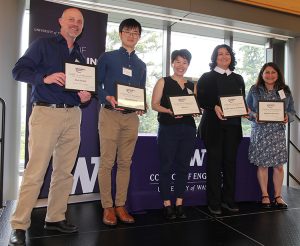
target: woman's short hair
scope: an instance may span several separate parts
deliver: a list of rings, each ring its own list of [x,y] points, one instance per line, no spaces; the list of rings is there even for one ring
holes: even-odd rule
[[[230,46],[229,46],[225,44],[221,44],[221,45],[216,46],[211,56],[211,63],[209,65],[211,70],[213,70],[217,65],[218,50],[221,48],[225,48],[230,54],[231,58],[231,62],[229,66],[229,69],[232,71],[234,71],[236,63],[235,54]]]
[[[192,56],[190,52],[186,49],[181,49],[179,50],[174,50],[171,54],[171,63],[173,63],[178,56],[179,56],[187,60],[189,65],[192,57]]]

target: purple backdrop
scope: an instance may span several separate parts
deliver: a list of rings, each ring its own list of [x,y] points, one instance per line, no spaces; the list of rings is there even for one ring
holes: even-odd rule
[[[105,50],[107,19],[107,14],[106,14],[84,9],[79,9],[82,11],[84,18],[84,30],[78,42],[81,48],[82,53],[86,58],[88,64],[95,65],[97,64],[97,59]],[[30,43],[39,37],[44,37],[56,35],[60,29],[58,19],[61,15],[64,9],[71,6],[68,6],[50,2],[42,0],[30,0],[30,32],[29,41]],[[99,156],[99,143],[97,130],[98,116],[98,105],[97,100],[93,98],[90,104],[82,109],[81,140],[81,144],[78,157],[83,157],[91,159],[90,157]],[[50,180],[52,169],[50,165],[46,175],[44,184],[41,190],[40,198],[47,197],[49,189]],[[31,112],[30,96],[31,90],[29,85],[28,93],[27,108],[27,123]],[[25,164],[28,160],[27,142],[28,131],[26,137],[26,149]]]

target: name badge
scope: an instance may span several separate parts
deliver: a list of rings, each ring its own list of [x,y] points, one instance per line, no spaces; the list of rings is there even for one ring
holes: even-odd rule
[[[187,89],[188,94],[191,94],[189,95],[193,94],[193,91],[188,88]]]
[[[131,77],[132,77],[132,70],[127,68],[123,67],[123,74],[128,76]]]
[[[282,89],[278,91],[278,93],[280,97],[280,99],[285,99],[286,97],[286,96],[283,89]]]

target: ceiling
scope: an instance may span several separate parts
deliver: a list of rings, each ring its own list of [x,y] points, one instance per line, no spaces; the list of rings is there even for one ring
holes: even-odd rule
[[[282,12],[293,14],[300,15],[300,1],[298,0],[230,0],[236,2],[245,3],[249,5],[252,5],[265,8],[276,10]]]
[[[128,18],[134,16],[145,27],[164,29],[172,26],[172,31],[184,32],[193,34],[220,38],[224,37],[225,32],[232,32],[239,41],[251,42],[260,44],[265,43],[267,38],[272,38],[286,40],[290,37],[279,31],[273,32],[267,27],[249,23],[213,16],[181,10],[168,8],[126,0],[46,0],[50,1],[74,6],[94,10],[94,11],[105,12],[109,14],[109,21],[118,23],[125,18]]]

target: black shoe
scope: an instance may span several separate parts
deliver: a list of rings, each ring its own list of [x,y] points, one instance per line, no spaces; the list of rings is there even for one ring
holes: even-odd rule
[[[66,233],[73,233],[78,232],[78,227],[74,225],[70,224],[68,224],[66,220],[62,220],[64,221],[54,222],[45,222],[44,228],[47,230],[54,230]]]
[[[272,208],[271,203],[261,203],[261,208],[264,209],[271,209]]]
[[[185,213],[184,209],[182,205],[179,205],[175,207],[176,218],[183,219],[187,218],[186,214]]]
[[[278,196],[274,198],[274,203],[275,207],[279,208],[280,209],[287,209],[288,207],[288,205],[283,201],[281,196]],[[281,202],[278,202],[278,198],[279,200]]]
[[[164,210],[164,215],[165,219],[170,220],[172,220],[176,218],[175,212],[173,207],[171,206],[165,206],[163,210]]]
[[[11,233],[9,242],[9,246],[25,246],[25,237],[26,239],[25,235],[26,231],[25,230],[17,229],[13,229]]]
[[[221,207],[218,205],[210,205],[209,204],[208,209],[210,212],[211,213],[215,215],[221,215],[222,214]]]
[[[266,209],[270,209],[272,206],[271,205],[269,196],[265,195],[267,196],[262,196],[261,207],[261,208]],[[269,202],[264,202],[267,200]]]
[[[233,202],[229,203],[222,202],[224,203],[221,203],[221,206],[226,209],[230,211],[231,212],[237,212],[239,211],[239,207]]]

